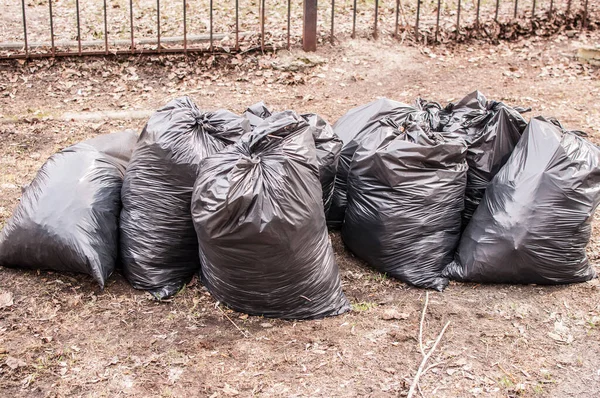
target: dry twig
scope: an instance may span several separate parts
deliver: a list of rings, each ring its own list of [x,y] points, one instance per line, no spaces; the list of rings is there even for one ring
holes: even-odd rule
[[[425,370],[425,366],[437,347],[450,323],[450,321],[447,322],[436,339],[431,349],[426,354],[422,341],[422,339],[424,320],[428,303],[428,296],[429,292],[426,292],[426,297],[421,319],[419,329],[419,342],[420,350],[423,356],[423,359],[418,369],[414,379],[412,383],[408,393],[407,398],[412,398],[415,392],[419,385],[419,378],[428,370],[434,366],[431,366],[426,369]]]
[[[252,335],[250,333],[241,329],[223,310],[220,306],[218,302],[217,301],[216,306],[223,314],[234,326],[246,339]]]

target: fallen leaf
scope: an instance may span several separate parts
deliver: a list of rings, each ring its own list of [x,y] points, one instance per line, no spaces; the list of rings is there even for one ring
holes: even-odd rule
[[[405,313],[402,313],[397,310],[393,308],[389,308],[384,311],[382,315],[382,319],[385,320],[405,320],[409,318],[409,314]]]
[[[14,357],[10,356],[6,359],[5,363],[10,369],[14,370],[20,367],[25,367],[26,363],[23,361]]]
[[[11,292],[4,292],[0,293],[0,309],[5,308],[11,307],[14,304],[13,295]]]

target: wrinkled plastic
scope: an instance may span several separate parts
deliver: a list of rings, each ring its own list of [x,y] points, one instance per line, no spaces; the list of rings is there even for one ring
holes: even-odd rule
[[[115,268],[118,251],[118,223],[121,206],[120,195],[124,172],[138,136],[133,130],[102,136],[73,145],[50,157],[41,168],[31,183],[25,188],[20,202],[0,233],[0,266],[34,269],[42,269],[89,274],[103,288]]]
[[[581,282],[594,278],[595,273],[586,256],[585,248],[591,236],[591,220],[600,200],[600,149],[575,133],[565,131],[555,123],[540,117],[532,119],[510,158],[488,186],[484,198],[463,234],[455,259],[443,273],[455,280],[485,283],[554,284]]]
[[[205,159],[194,189],[192,211],[199,243],[203,283],[217,300],[236,310],[250,314],[289,319],[318,318],[340,314],[350,309],[342,290],[338,269],[328,234],[321,205],[322,194],[318,176],[318,164],[314,140],[308,123],[293,112],[287,111],[269,117],[235,145]]]
[[[481,99],[485,102],[485,108],[462,114],[461,122],[454,126],[454,132],[463,136],[468,145],[467,158],[469,169],[467,175],[467,183],[465,193],[465,208],[463,212],[463,228],[465,228],[483,197],[487,185],[507,161],[518,142],[527,125],[526,121],[517,110],[499,102],[486,100],[480,93],[475,97]]]
[[[121,252],[124,274],[134,288],[148,290],[158,299],[170,297],[183,287],[199,269],[198,247],[190,210],[192,190],[201,160],[233,143],[250,128],[246,119],[227,111],[203,112],[187,96],[171,101],[150,118],[141,135],[127,170],[122,191],[123,209],[121,215]]]
[[[346,194],[348,173],[354,154],[364,139],[368,139],[374,130],[378,129],[380,120],[387,118],[399,125],[408,122],[418,123],[429,129],[435,130],[439,128],[439,113],[442,107],[434,102],[429,102],[421,99],[417,100],[415,106],[412,106],[388,99],[383,98],[352,109],[338,120],[333,127],[334,131],[342,140],[343,144],[336,176],[332,203],[327,214],[327,224],[333,228],[340,228],[343,221],[347,202]]]
[[[319,176],[322,187],[324,212],[328,212],[332,201],[335,178],[342,146],[342,142],[334,132],[330,124],[317,114],[302,114],[301,117],[309,123],[310,129],[313,136],[317,152],[317,159],[319,167]],[[244,115],[249,120],[251,125],[255,127],[261,124],[263,120],[271,116],[271,112],[262,101],[248,108]]]
[[[378,270],[412,285],[442,291],[449,281],[441,275],[444,268],[452,258],[460,236],[462,211],[467,168],[465,157],[467,148],[463,140],[445,137],[438,133],[426,133],[416,124],[412,123],[402,132],[391,119],[383,119],[355,153],[348,178],[348,204],[342,229],[342,240],[353,253]]]

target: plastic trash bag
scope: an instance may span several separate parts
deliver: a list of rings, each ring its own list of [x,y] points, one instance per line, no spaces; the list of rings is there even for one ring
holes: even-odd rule
[[[247,119],[227,111],[203,112],[187,96],[173,100],[150,117],[140,137],[126,172],[122,192],[123,209],[121,215],[121,253],[124,274],[134,288],[148,290],[158,299],[170,297],[183,287],[199,269],[198,247],[190,210],[192,189],[198,174],[198,167],[201,160],[234,142],[250,129]]]
[[[342,142],[334,132],[330,124],[317,114],[302,114],[301,117],[309,123],[310,129],[313,136],[317,152],[317,158],[319,169],[319,178],[322,186],[324,211],[327,213],[331,204],[333,193],[335,178],[342,146]],[[271,112],[262,101],[248,108],[244,115],[247,117],[253,127],[258,126],[265,119],[271,116]]]
[[[574,132],[564,131],[560,126],[541,117],[532,119],[510,158],[488,186],[484,198],[463,234],[455,259],[444,272],[451,279],[484,283],[555,284],[581,282],[594,278],[595,273],[587,258],[585,248],[591,236],[591,220],[600,200],[600,149]]]
[[[40,169],[31,183],[25,188],[20,202],[0,233],[0,266],[82,273],[90,275],[102,288],[115,268],[118,251],[118,223],[121,206],[120,195],[124,172],[138,135],[132,130],[93,138],[69,147],[51,156]]]
[[[341,227],[343,221],[347,203],[346,194],[348,173],[354,154],[364,139],[368,139],[374,130],[378,129],[380,120],[387,118],[399,125],[409,121],[419,123],[428,129],[436,130],[439,126],[439,113],[442,107],[434,102],[429,102],[418,98],[414,106],[383,98],[361,106],[354,108],[339,119],[333,127],[334,131],[342,140],[343,144],[336,176],[332,202],[327,217],[328,226],[335,228]]]
[[[369,140],[364,140],[354,156],[348,178],[348,204],[342,229],[342,240],[353,253],[381,272],[415,286],[443,290],[449,282],[441,275],[444,268],[452,258],[460,236],[462,211],[467,168],[466,159],[466,145],[462,139],[450,139],[438,133],[426,133],[415,123],[408,124],[406,130],[399,129],[393,120],[387,118],[378,122],[380,126],[372,132]]]
[[[467,175],[467,182],[465,194],[465,208],[463,214],[463,229],[465,228],[483,197],[488,184],[507,161],[518,142],[527,125],[527,123],[517,110],[511,108],[500,102],[489,101],[486,110],[480,111],[474,111],[465,115],[461,127],[454,132],[463,135],[468,146],[467,161],[469,168]]]
[[[292,319],[318,318],[340,314],[350,309],[342,290],[340,278],[321,207],[321,189],[318,177],[318,165],[314,140],[308,123],[290,110],[270,117],[236,144],[204,160],[194,189],[192,211],[200,248],[203,283],[217,300],[238,311],[254,315]]]

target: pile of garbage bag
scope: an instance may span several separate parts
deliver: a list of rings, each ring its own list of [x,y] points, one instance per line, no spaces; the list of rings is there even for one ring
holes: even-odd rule
[[[587,281],[596,275],[584,252],[591,235],[591,220],[600,201],[600,150],[579,132],[566,130],[555,120],[536,117],[527,122],[522,114],[528,110],[489,99],[477,91],[446,107],[419,98],[411,105],[383,98],[352,109],[332,126],[315,113],[273,112],[261,101],[239,115],[226,110],[202,111],[188,96],[173,100],[150,117],[139,138],[133,130],[99,137],[69,147],[51,156],[24,191],[20,202],[0,233],[0,266],[86,273],[103,288],[114,271],[119,269],[134,288],[146,290],[159,300],[173,296],[196,275],[218,302],[249,314],[290,319],[310,319],[341,314],[349,310],[327,228],[340,229],[344,244],[370,267],[417,287],[444,290],[450,280],[484,283],[555,284]]]

